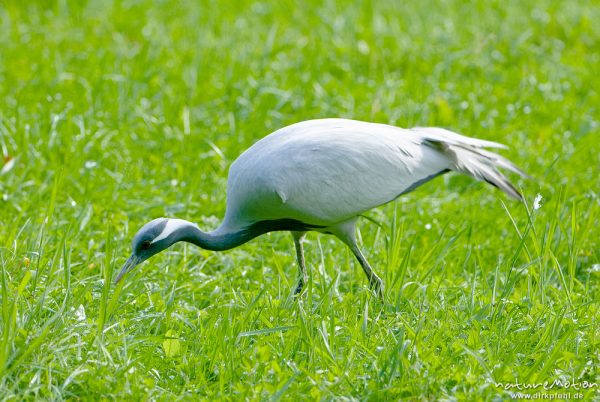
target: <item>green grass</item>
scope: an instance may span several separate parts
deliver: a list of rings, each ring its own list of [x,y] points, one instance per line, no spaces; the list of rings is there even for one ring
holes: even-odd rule
[[[61,1],[0,2],[0,144],[5,172],[0,177],[0,399],[197,399],[313,399],[500,400],[512,395],[495,384],[501,382],[600,381],[600,246],[600,105],[598,69],[600,59],[600,9],[594,1],[386,1],[301,3],[100,1]],[[211,230],[224,214],[227,168],[239,153],[272,130],[304,119],[335,116],[410,126],[435,125],[511,145],[504,154],[536,178],[518,182],[527,198],[526,206],[510,200],[490,186],[456,175],[447,175],[369,214],[379,225],[363,219],[359,233],[365,253],[387,284],[385,304],[372,297],[362,271],[348,250],[334,238],[310,233],[306,245],[310,279],[306,294],[296,303],[287,298],[297,276],[291,235],[272,233],[229,252],[215,253],[180,244],[143,265],[118,288],[110,280],[128,255],[131,236],[148,220],[161,216],[187,218]],[[577,390],[550,390],[599,399],[598,388]],[[543,196],[539,210],[532,207],[537,193]]]

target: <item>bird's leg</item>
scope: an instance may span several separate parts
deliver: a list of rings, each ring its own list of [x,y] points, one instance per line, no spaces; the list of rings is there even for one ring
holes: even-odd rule
[[[350,248],[361,265],[369,281],[370,286],[372,290],[376,292],[377,296],[383,300],[383,283],[380,277],[374,272],[366,259],[362,253],[356,242],[352,242],[354,243],[349,244]]]
[[[306,232],[298,231],[291,231],[292,235],[294,239],[295,248],[296,252],[296,256],[299,269],[299,276],[298,283],[294,291],[294,296],[299,295],[302,291],[303,287],[307,282],[308,279],[305,264],[305,260],[302,242],[305,236]]]
[[[357,217],[328,228],[329,232],[335,235],[341,240],[350,248],[362,267],[369,281],[370,286],[376,293],[379,298],[383,300],[383,283],[381,279],[373,270],[359,248],[357,244],[355,232],[356,230],[356,225]]]

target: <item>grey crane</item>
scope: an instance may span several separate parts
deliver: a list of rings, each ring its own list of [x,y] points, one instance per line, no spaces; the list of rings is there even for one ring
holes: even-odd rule
[[[373,270],[358,246],[355,235],[357,218],[366,211],[394,200],[432,179],[449,171],[456,171],[489,183],[521,201],[522,195],[498,169],[502,168],[526,177],[526,174],[505,158],[483,148],[506,148],[501,144],[460,135],[444,129],[431,127],[400,128],[388,125],[341,119],[320,119],[301,122],[280,129],[258,141],[235,160],[230,168],[228,177],[226,214],[221,225],[213,232],[202,232],[195,223],[180,219],[158,218],[144,225],[133,238],[131,255],[116,278],[115,283],[140,263],[180,241],[188,242],[205,249],[219,251],[237,247],[260,235],[274,231],[290,231],[293,235],[300,278],[294,292],[299,295],[307,279],[302,240],[307,231],[314,231],[335,235],[351,249],[364,271],[372,288],[381,296],[383,289],[382,280]]]

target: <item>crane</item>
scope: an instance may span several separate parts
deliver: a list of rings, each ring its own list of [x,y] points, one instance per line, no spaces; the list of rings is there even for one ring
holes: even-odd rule
[[[383,290],[382,280],[373,270],[357,244],[355,230],[358,217],[366,211],[390,202],[438,176],[450,171],[456,171],[491,184],[516,199],[522,200],[521,194],[499,170],[504,169],[526,177],[525,173],[505,158],[484,148],[507,148],[502,144],[460,135],[445,129],[432,127],[399,128],[394,126],[346,119],[333,118],[303,121],[280,129],[261,139],[244,152],[232,163],[228,174],[226,213],[221,225],[214,231],[204,232],[194,223],[180,219],[157,218],[144,225],[133,238],[131,255],[115,279],[115,283],[140,263],[180,241],[192,243],[204,249],[219,251],[237,247],[260,235],[275,231],[290,231],[294,240],[299,278],[293,294],[300,294],[307,281],[307,274],[302,240],[309,230],[334,235],[348,246],[360,264],[373,290],[381,297]]]

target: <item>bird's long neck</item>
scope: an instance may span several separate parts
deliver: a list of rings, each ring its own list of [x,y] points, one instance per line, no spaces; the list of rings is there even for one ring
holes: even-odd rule
[[[204,249],[215,251],[222,251],[237,247],[245,243],[264,232],[259,232],[255,230],[246,229],[230,230],[220,228],[212,232],[204,232],[196,227],[190,226],[182,235],[179,240],[188,242],[196,245]]]
[[[196,226],[192,224],[184,227],[179,234],[176,241],[185,241],[196,245],[204,249],[216,251],[227,250],[241,245],[265,233],[275,231],[305,231],[323,227],[315,225],[308,225],[299,221],[291,219],[280,219],[278,220],[260,221],[242,228],[232,229],[226,226],[222,226],[212,232],[203,232]]]

